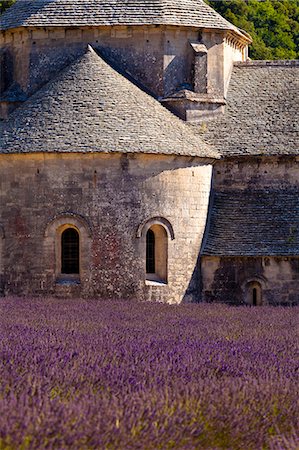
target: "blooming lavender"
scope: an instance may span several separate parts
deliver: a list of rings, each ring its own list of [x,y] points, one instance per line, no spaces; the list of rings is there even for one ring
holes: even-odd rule
[[[189,305],[171,306],[148,303],[50,299],[1,299],[0,306],[1,345],[0,350],[0,449],[147,449],[259,449],[282,450],[298,449],[298,422],[299,414],[298,395],[299,353],[298,348],[299,308],[235,308],[223,305]]]

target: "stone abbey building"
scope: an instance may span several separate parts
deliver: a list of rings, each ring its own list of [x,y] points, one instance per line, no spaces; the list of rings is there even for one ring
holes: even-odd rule
[[[0,111],[1,115],[0,166],[0,295],[44,295],[151,300],[178,303],[184,301],[220,301],[235,304],[299,304],[299,172],[298,119],[299,61],[252,61],[248,59],[249,35],[228,22],[201,0],[18,0],[0,19]]]

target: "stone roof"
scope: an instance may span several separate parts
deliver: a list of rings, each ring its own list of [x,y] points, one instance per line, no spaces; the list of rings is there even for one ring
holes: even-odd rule
[[[128,0],[122,1],[114,0],[18,0],[16,4],[7,10],[0,18],[0,30],[4,30],[18,27],[77,26],[133,25],[178,25],[205,28],[233,30],[242,35],[241,31],[226,20],[202,0]]]
[[[94,152],[153,153],[207,157],[218,157],[217,153],[199,139],[192,127],[173,115],[156,100],[144,92],[111,67],[89,47],[88,51],[37,92],[9,116],[8,120],[1,123],[0,153],[58,152]]]
[[[298,115],[299,93],[299,60],[297,61],[253,61],[246,63],[237,63],[234,67],[227,95],[227,104],[224,115],[219,117],[215,120],[207,122],[198,127],[198,132],[223,155],[277,155],[286,154],[299,155],[299,128]]]
[[[233,190],[229,192],[215,192],[211,200],[211,213],[206,242],[202,251],[202,255],[233,256],[295,256],[299,254],[299,190],[286,189],[274,190],[247,191]]]
[[[10,86],[4,93],[0,95],[0,101],[9,102],[22,102],[27,100],[27,96],[24,92],[19,84],[20,83],[15,82],[10,85]]]

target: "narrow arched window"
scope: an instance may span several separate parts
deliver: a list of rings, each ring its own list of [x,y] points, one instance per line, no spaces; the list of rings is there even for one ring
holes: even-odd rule
[[[262,288],[261,284],[257,281],[252,281],[248,283],[246,287],[246,291],[245,296],[246,294],[245,300],[247,304],[254,306],[261,306],[263,303],[262,292]]]
[[[253,306],[256,306],[257,304],[257,289],[255,286],[252,291],[252,302]]]
[[[68,228],[61,234],[61,274],[79,274],[79,234],[77,230],[73,228]]]
[[[155,272],[155,236],[154,232],[150,229],[147,231],[146,238],[146,272],[150,274],[154,274]]]
[[[160,282],[167,283],[167,272],[168,250],[168,238],[166,230],[163,226],[158,224],[153,224],[147,232],[146,237],[146,276],[147,280]]]

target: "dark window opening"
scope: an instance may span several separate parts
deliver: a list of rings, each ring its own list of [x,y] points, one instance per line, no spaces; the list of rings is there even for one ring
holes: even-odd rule
[[[155,235],[153,231],[152,230],[148,230],[146,237],[146,272],[149,273],[154,274],[155,272]]]
[[[10,52],[7,51],[1,54],[0,55],[0,93],[1,93],[8,89],[13,82],[13,60],[12,56]]]
[[[257,289],[255,288],[253,288],[252,297],[253,295],[252,299],[254,307],[255,306],[257,305]]]
[[[68,228],[62,233],[61,240],[61,274],[79,274],[79,233],[73,228]]]

